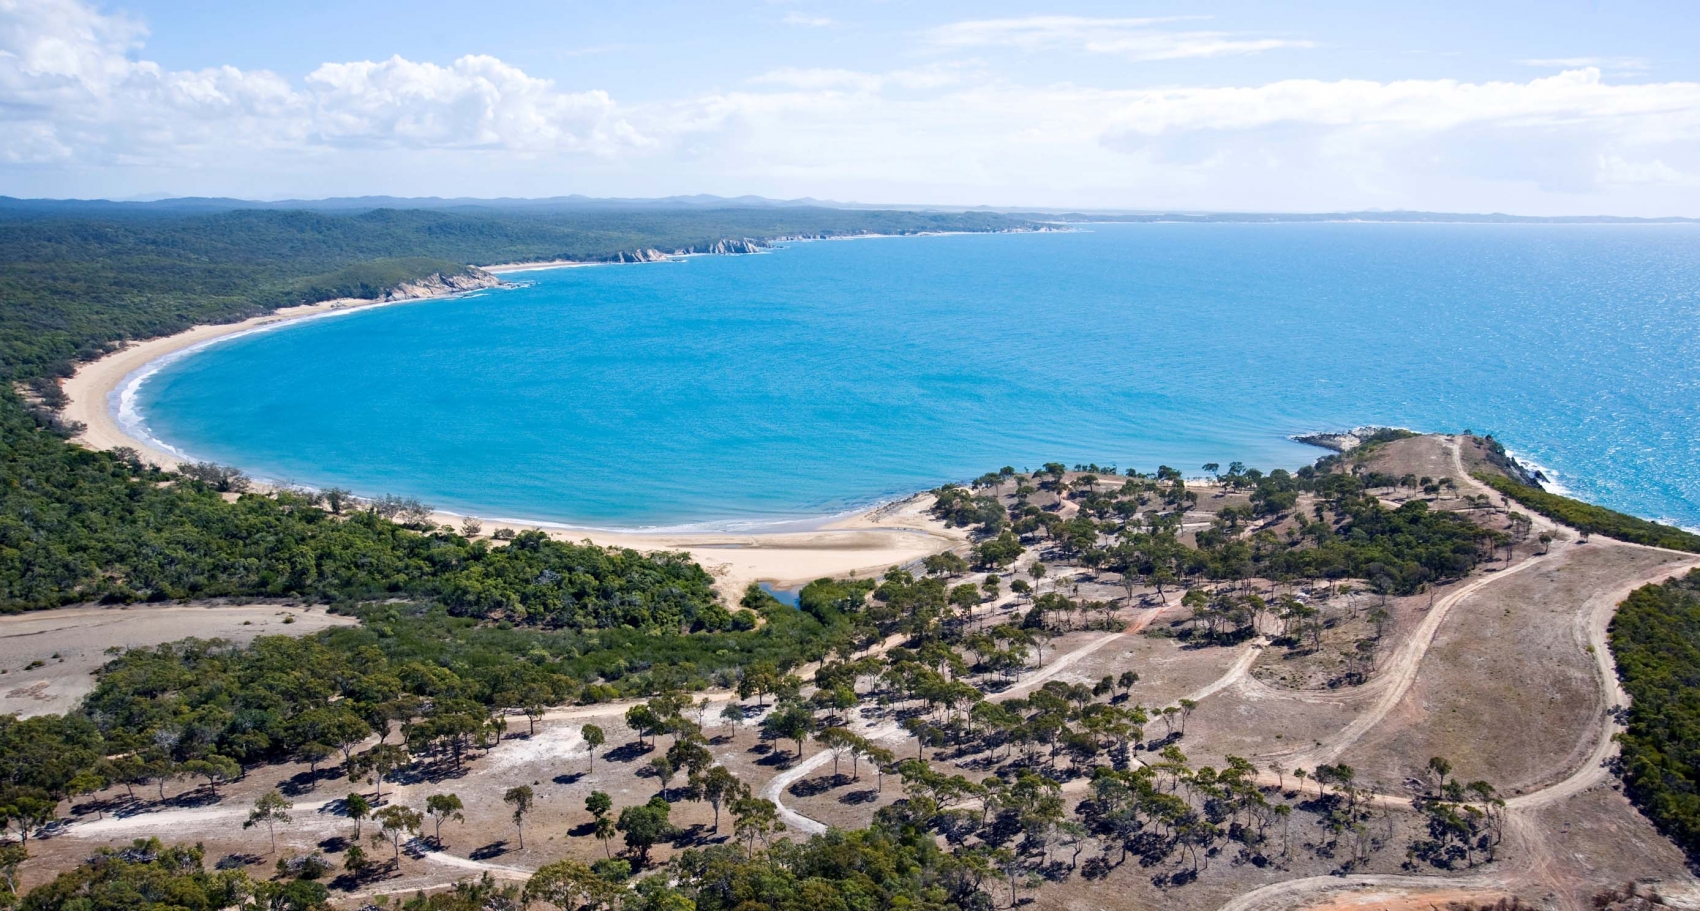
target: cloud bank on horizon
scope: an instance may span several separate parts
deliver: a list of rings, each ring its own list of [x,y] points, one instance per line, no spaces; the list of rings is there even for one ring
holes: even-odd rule
[[[153,191],[262,198],[371,194],[468,196],[641,195],[705,192],[886,202],[1119,208],[1311,211],[1370,207],[1566,214],[1700,215],[1700,82],[1651,78],[1648,60],[1624,55],[1523,57],[1517,78],[1300,76],[1172,81],[1161,65],[1218,66],[1241,59],[1329,53],[1328,42],[1303,34],[1262,32],[1199,16],[997,16],[919,25],[895,33],[900,53],[866,56],[880,66],[798,66],[751,50],[731,86],[623,93],[618,71],[565,81],[480,52],[431,61],[402,57],[303,62],[295,75],[221,62],[174,68],[148,58],[149,26],[138,17],[78,0],[0,0],[0,193],[17,196],[125,196]],[[774,10],[775,26],[801,33],[856,33],[846,16],[811,8]]]

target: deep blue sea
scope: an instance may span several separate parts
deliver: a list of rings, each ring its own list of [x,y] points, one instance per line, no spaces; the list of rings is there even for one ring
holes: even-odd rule
[[[269,479],[414,496],[452,512],[606,527],[757,524],[825,515],[1009,465],[1026,469],[1050,460],[1197,471],[1205,461],[1294,468],[1323,453],[1287,440],[1289,434],[1375,424],[1494,433],[1579,496],[1648,517],[1700,527],[1700,229],[1692,226],[1262,225],[1095,225],[1070,233],[940,236],[794,244],[766,254],[520,273],[520,288],[366,310],[230,339],[165,366],[139,387],[135,400],[150,433],[190,455],[238,465]]]

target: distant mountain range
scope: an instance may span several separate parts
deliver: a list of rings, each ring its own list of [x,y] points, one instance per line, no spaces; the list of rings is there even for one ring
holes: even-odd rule
[[[404,197],[382,196],[340,197],[311,200],[260,201],[221,197],[178,197],[126,200],[84,199],[28,199],[0,196],[0,211],[78,214],[132,212],[220,212],[238,210],[269,209],[353,212],[381,209],[570,211],[611,210],[687,210],[809,208],[935,212],[977,212],[1010,214],[1080,222],[1273,223],[1366,222],[1393,223],[1552,224],[1649,224],[1700,223],[1700,219],[1676,216],[1649,218],[1610,216],[1524,216],[1499,213],[1451,213],[1377,210],[1323,213],[1201,212],[1146,210],[1079,210],[1067,208],[864,204],[806,198],[780,200],[751,195],[728,197],[703,194],[645,198],[601,198],[576,195],[539,198]]]

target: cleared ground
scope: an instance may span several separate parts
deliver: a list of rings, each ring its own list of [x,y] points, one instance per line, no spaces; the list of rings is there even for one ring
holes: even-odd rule
[[[0,714],[27,716],[67,712],[94,687],[94,672],[112,658],[108,650],[156,645],[191,637],[245,643],[260,635],[305,635],[334,625],[353,625],[354,619],[328,614],[324,608],[275,603],[232,605],[214,601],[191,604],[71,607],[47,611],[0,616]]]
[[[1640,578],[1688,564],[1692,559],[1658,551],[1599,543],[1562,548],[1500,584],[1486,587],[1449,614],[1424,660],[1413,687],[1382,724],[1340,757],[1385,789],[1396,789],[1407,779],[1421,777],[1429,756],[1446,757],[1461,780],[1488,780],[1513,795],[1560,778],[1590,750],[1605,710],[1585,630],[1578,624],[1591,594],[1626,576]]]

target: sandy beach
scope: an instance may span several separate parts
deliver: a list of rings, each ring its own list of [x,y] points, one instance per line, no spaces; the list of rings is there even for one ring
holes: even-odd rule
[[[924,494],[864,511],[811,530],[764,533],[733,532],[641,533],[542,528],[553,537],[642,550],[679,550],[687,552],[717,578],[722,595],[734,602],[750,582],[762,581],[789,588],[827,575],[868,575],[967,543],[963,530],[948,530],[926,512],[932,498]],[[127,447],[136,450],[147,463],[173,469],[183,458],[127,432],[116,417],[113,395],[132,375],[161,359],[221,338],[341,311],[407,302],[345,299],[283,309],[238,323],[199,326],[178,334],[133,344],[81,367],[61,385],[70,400],[62,413],[65,419],[85,425],[74,441],[94,450]],[[486,272],[509,272],[574,265],[565,262],[483,266]],[[539,526],[484,521],[484,535],[505,527],[522,530]],[[459,525],[461,516],[443,513],[436,518],[443,524]]]
[[[604,265],[599,263],[570,260],[552,260],[548,261],[525,263],[508,263],[480,266],[479,268],[486,272],[499,275],[559,268]]]

